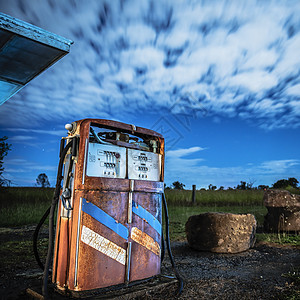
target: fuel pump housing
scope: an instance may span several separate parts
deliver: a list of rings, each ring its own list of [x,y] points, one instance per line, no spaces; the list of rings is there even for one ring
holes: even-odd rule
[[[77,294],[109,287],[122,285],[152,277],[160,273],[161,257],[162,214],[162,201],[164,186],[164,140],[162,135],[151,130],[119,122],[100,119],[84,119],[70,124],[66,127],[69,131],[68,137],[64,138],[66,145],[73,143],[69,147],[64,158],[63,184],[61,190],[58,206],[53,265],[52,280],[58,290],[63,293],[67,291]]]

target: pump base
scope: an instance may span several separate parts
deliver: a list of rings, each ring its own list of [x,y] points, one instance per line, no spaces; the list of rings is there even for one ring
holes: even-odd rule
[[[56,289],[49,286],[49,295],[51,295],[51,299],[59,300],[69,298],[70,296],[76,298],[81,298],[92,297],[92,299],[119,299],[120,296],[126,295],[129,299],[131,298],[142,297],[147,292],[155,292],[155,290],[163,288],[165,289],[173,285],[177,285],[178,283],[177,279],[172,277],[167,277],[160,275],[158,275],[145,280],[132,282],[126,286],[125,284],[89,291],[73,292],[69,291],[64,293],[64,295],[61,294],[61,290],[57,291]],[[26,291],[27,296],[29,296],[33,299],[44,299],[42,295],[41,288],[28,288]]]

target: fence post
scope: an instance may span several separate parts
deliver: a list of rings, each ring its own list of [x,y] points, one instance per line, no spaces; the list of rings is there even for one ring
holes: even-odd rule
[[[192,203],[195,204],[196,202],[196,185],[192,185]]]

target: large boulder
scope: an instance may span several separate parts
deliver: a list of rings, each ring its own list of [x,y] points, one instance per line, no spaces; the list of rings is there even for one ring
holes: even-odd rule
[[[264,219],[264,229],[269,232],[300,232],[300,195],[296,195],[284,190],[267,190],[264,195],[264,204],[268,210],[268,212]]]
[[[247,250],[253,246],[255,242],[256,222],[254,215],[250,214],[213,213],[203,213],[203,214],[191,216],[186,223],[185,228],[187,239],[189,246],[197,250],[208,251],[220,253],[238,253]]]

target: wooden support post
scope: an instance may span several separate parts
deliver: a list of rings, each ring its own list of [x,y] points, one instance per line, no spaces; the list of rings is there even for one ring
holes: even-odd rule
[[[192,203],[195,204],[196,204],[196,185],[192,185]]]

